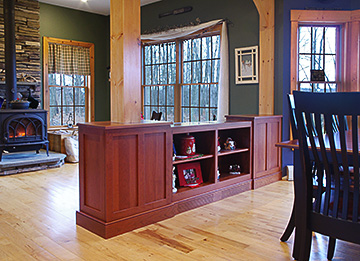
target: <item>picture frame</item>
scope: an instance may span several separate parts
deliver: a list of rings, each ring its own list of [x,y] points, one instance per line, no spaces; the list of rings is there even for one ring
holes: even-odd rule
[[[177,170],[179,182],[180,187],[181,186],[185,186],[194,187],[198,186],[203,182],[201,170],[201,166],[199,162],[193,162],[189,163],[179,164],[177,166]]]
[[[258,46],[249,46],[251,47],[235,48],[235,84],[241,84],[258,83]]]
[[[324,82],[325,82],[325,74],[324,70],[310,70],[311,80],[311,81]]]

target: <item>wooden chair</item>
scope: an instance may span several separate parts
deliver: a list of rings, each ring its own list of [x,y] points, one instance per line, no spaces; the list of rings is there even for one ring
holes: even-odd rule
[[[162,112],[158,112],[154,111],[152,113],[151,120],[155,120],[160,121],[161,120]]]
[[[290,122],[292,135],[293,139],[298,139],[298,130],[297,123],[295,115],[295,103],[294,98],[292,94],[288,94],[288,101],[290,116]],[[280,239],[283,242],[287,241],[290,237],[292,233],[295,228],[295,215],[294,210],[295,212],[294,206],[287,226]],[[314,164],[313,168],[313,172],[317,171],[316,170],[316,166]],[[315,173],[313,173],[314,177]]]
[[[288,101],[290,117],[290,123],[292,135],[293,139],[298,139],[296,118],[295,117],[295,104],[294,99],[292,94],[288,94],[287,97],[288,97]],[[280,239],[283,242],[287,241],[290,237],[295,227],[295,210],[293,205],[293,209],[288,223],[287,226]]]
[[[330,237],[329,243],[328,258],[332,258],[335,247],[335,239],[339,239],[360,244],[359,193],[359,157],[358,116],[360,116],[360,93],[316,93],[294,92],[294,98],[296,106],[295,113],[298,124],[298,129],[300,153],[300,160],[302,164],[302,174],[295,177],[296,219],[296,238],[295,243],[299,250],[298,260],[308,260],[310,255],[312,236],[312,231],[320,233]],[[313,194],[313,163],[314,159],[317,166],[321,166],[321,171],[316,172],[318,183],[318,192]],[[334,115],[338,120],[337,132],[333,126]],[[345,116],[351,121],[351,128],[347,131],[348,127]],[[314,130],[320,134],[315,137]],[[306,124],[306,122],[313,122],[313,124]]]

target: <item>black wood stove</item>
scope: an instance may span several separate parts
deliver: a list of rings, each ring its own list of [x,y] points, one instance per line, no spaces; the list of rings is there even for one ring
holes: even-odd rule
[[[48,156],[49,154],[48,149],[47,128],[46,123],[47,115],[47,111],[43,110],[37,110],[29,109],[27,110],[0,110],[0,120],[1,124],[0,135],[1,138],[0,143],[0,162],[1,160],[3,151],[13,152],[34,150],[38,153],[44,145]]]
[[[38,109],[10,109],[10,102],[16,100],[17,100],[17,88],[16,65],[15,29],[15,0],[4,0],[5,46],[5,71],[6,93],[6,109],[0,110],[0,162],[1,160],[3,151],[13,152],[33,150],[39,151],[41,147],[45,146],[48,156],[47,123],[47,111]]]

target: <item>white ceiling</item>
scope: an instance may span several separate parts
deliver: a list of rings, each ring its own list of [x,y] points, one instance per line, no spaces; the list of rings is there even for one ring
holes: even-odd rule
[[[39,0],[39,2],[65,7],[84,11],[104,15],[109,15],[110,13],[110,0],[87,0],[87,2],[83,2],[80,0]],[[141,6],[160,1],[162,0],[141,0]]]

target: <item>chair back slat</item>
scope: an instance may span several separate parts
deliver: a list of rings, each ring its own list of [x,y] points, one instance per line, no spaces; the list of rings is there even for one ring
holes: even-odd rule
[[[324,115],[325,119],[325,127],[326,135],[328,136],[328,140],[330,147],[330,155],[327,153],[325,154],[330,156],[328,157],[328,162],[330,170],[327,174],[327,178],[328,176],[333,182],[333,194],[332,198],[333,202],[332,211],[332,216],[335,218],[339,217],[338,216],[338,211],[340,196],[340,176],[339,169],[340,167],[337,149],[340,146],[336,146],[335,141],[335,136],[333,131],[332,120],[332,115],[326,114]],[[322,148],[325,152],[326,148],[326,147]],[[346,152],[346,147],[345,149],[345,154]]]
[[[345,129],[345,118],[342,114],[337,117],[339,119],[338,124],[338,130],[340,134],[341,152],[341,158],[343,169],[341,175],[343,176],[339,176],[340,180],[342,183],[341,187],[343,195],[342,196],[343,200],[342,201],[342,209],[341,211],[342,215],[342,219],[346,219],[348,215],[349,204],[348,206],[349,201],[350,193],[349,195],[350,189],[350,182],[349,184],[350,177],[349,168],[349,164],[347,152],[346,136]]]
[[[351,221],[355,222],[359,220],[359,185],[355,185],[356,184],[360,184],[359,181],[359,157],[355,156],[360,154],[358,152],[359,150],[359,146],[358,133],[354,131],[352,133],[352,138],[353,144],[352,142],[353,150],[353,180],[354,186],[353,191],[353,220]],[[357,115],[352,117],[352,126],[359,126],[358,120],[358,116]]]

